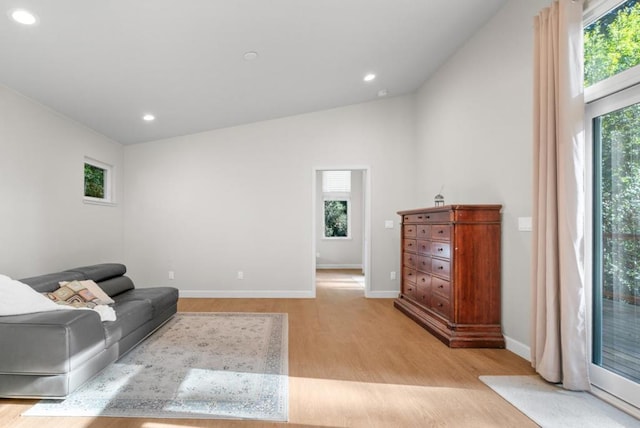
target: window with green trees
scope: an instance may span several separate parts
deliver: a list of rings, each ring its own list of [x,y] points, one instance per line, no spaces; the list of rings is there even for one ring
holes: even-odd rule
[[[640,259],[640,66],[640,0],[627,0],[584,28],[584,72],[585,88],[602,82],[606,90],[587,106],[587,117],[592,137],[593,169],[593,237],[592,362],[597,366],[636,383],[640,382]],[[615,395],[621,394],[610,381],[601,383],[598,372],[592,372],[592,382]],[[626,71],[625,80],[615,79],[606,80]],[[620,395],[624,399],[632,403],[630,398]]]
[[[640,0],[628,0],[586,27],[584,31],[584,72],[585,88],[637,65],[640,64]]]
[[[86,163],[84,165],[84,196],[89,197],[104,199],[105,195],[105,169]]]
[[[114,167],[87,157],[84,163],[84,200],[89,203],[110,204],[114,203],[113,199],[112,184],[113,176],[112,171]]]
[[[349,236],[348,220],[349,212],[348,213],[349,204],[347,200],[324,200],[324,219],[325,231],[324,236],[327,238],[345,238]]]

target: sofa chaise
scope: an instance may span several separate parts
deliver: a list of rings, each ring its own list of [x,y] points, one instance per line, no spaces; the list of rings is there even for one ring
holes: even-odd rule
[[[98,313],[92,310],[58,310],[17,315],[0,316],[0,397],[60,398],[68,395],[111,363],[117,360],[171,318],[177,311],[178,290],[171,287],[135,288],[131,279],[125,275],[126,267],[121,264],[108,263],[82,267],[19,280],[40,293],[52,292],[58,288],[61,281],[92,280],[112,299],[116,317],[115,321],[102,322]]]

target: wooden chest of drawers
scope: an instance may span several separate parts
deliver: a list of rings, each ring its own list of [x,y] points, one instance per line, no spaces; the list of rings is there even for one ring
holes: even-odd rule
[[[501,279],[500,263],[501,219],[501,205],[452,205],[441,207],[397,212],[402,216],[402,257],[401,292],[393,305],[451,347],[481,347],[504,348],[505,344],[501,331],[500,287]]]

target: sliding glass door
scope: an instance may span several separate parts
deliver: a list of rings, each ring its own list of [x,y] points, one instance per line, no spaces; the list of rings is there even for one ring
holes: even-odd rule
[[[640,408],[640,86],[608,96],[587,106],[587,115],[591,123],[591,132],[593,147],[593,210],[592,281],[593,285],[592,306],[592,384]]]

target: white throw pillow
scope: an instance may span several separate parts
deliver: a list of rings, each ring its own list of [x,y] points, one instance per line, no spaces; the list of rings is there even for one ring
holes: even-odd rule
[[[59,305],[49,299],[45,296],[39,293],[28,285],[4,275],[0,275],[0,316],[18,315],[41,312],[73,309]]]

